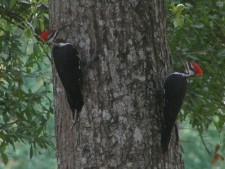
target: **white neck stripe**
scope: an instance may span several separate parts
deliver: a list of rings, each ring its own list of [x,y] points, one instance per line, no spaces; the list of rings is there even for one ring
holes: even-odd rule
[[[50,43],[55,41],[56,37],[57,37],[59,32],[57,30],[56,32],[52,32],[48,38],[48,40]]]
[[[174,72],[173,74],[180,75],[183,77],[188,77],[192,76],[192,74],[182,73],[178,72]]]
[[[62,47],[68,45],[73,45],[70,43],[57,43],[57,46]]]

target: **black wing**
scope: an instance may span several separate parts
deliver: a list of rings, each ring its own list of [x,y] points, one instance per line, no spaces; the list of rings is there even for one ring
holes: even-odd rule
[[[164,120],[161,133],[161,141],[162,151],[164,152],[168,150],[168,147],[170,140],[172,130],[175,125],[176,120],[179,112],[182,105],[187,88],[187,83],[186,78],[178,74],[171,74],[166,80],[165,85],[164,83],[165,95],[165,99],[164,116]]]
[[[56,68],[57,71],[65,90],[70,107],[73,113],[73,118],[76,110],[77,110],[76,119],[79,117],[79,114],[83,106],[83,98],[81,92],[81,88],[82,74],[80,66],[80,59],[79,59],[77,50],[70,44],[66,44],[63,46],[54,46],[53,49],[53,55]]]

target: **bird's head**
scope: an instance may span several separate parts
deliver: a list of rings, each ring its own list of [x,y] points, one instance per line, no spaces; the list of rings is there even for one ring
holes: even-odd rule
[[[194,75],[198,76],[202,76],[203,74],[203,72],[201,68],[198,64],[193,61],[188,62],[188,61],[184,63],[185,67],[185,73],[190,76]]]
[[[57,37],[59,32],[55,30],[47,30],[43,32],[42,32],[40,36],[40,38],[44,41],[49,43],[53,43]]]

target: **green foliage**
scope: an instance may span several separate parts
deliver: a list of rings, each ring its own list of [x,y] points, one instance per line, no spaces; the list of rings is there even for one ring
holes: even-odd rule
[[[0,97],[0,151],[2,159],[5,164],[9,161],[5,151],[8,145],[12,145],[15,150],[15,142],[22,142],[30,145],[30,157],[32,157],[34,149],[39,148],[46,148],[53,145],[48,136],[46,129],[46,124],[52,112],[52,97],[51,78],[49,78],[50,72],[51,71],[49,67],[50,63],[45,53],[48,52],[48,47],[42,46],[36,38],[35,29],[43,29],[48,18],[47,11],[43,7],[46,1],[32,0],[0,0]]]
[[[184,22],[184,18],[182,14],[182,10],[183,11],[185,7],[183,4],[179,4],[177,5],[171,5],[171,11],[174,15],[173,23],[174,27],[179,27],[183,26]]]
[[[224,168],[224,161],[222,160],[217,160],[213,165],[212,162],[215,151],[215,147],[217,144],[220,145],[220,149],[216,152],[219,154],[223,156],[224,158],[225,154],[224,151],[225,147],[224,143],[225,139],[225,132],[223,131],[220,136],[217,131],[215,127],[209,127],[208,131],[203,133],[202,136],[204,140],[205,146],[202,142],[198,132],[194,129],[186,121],[182,123],[180,132],[182,148],[184,154],[184,158],[185,168],[188,169],[222,169]]]
[[[7,153],[9,158],[8,163],[8,164],[4,166],[0,164],[0,169],[55,169],[57,168],[56,163],[55,153],[54,149],[50,148],[46,149],[33,149],[33,158],[31,159],[29,158],[30,150],[30,146],[23,143],[15,143],[15,146],[18,147],[16,150],[13,150],[13,148],[11,146],[7,147],[6,152]],[[48,119],[47,127],[46,128],[48,134],[53,136],[54,134],[54,124],[53,119],[52,117],[49,121]],[[50,138],[53,140],[56,138],[52,137]]]
[[[184,60],[195,60],[203,68],[204,76],[200,78],[189,78],[189,88],[185,99],[184,110],[179,119],[182,121],[189,117],[192,127],[197,127],[197,128],[201,134],[205,128],[206,130],[211,123],[216,127],[218,131],[222,131],[224,125],[225,113],[225,106],[223,103],[224,99],[225,79],[224,72],[225,54],[224,50],[225,44],[225,25],[223,24],[225,20],[225,6],[218,6],[216,2],[212,0],[208,1],[200,1],[193,1],[192,4],[183,3],[182,1],[170,1],[169,6],[168,16],[168,31],[170,46],[173,58],[174,65],[178,65],[173,69],[178,69]],[[179,12],[184,19],[183,24],[179,24],[178,28],[174,23],[177,13],[171,12],[178,6],[183,6]]]
[[[225,97],[225,78],[224,74],[225,54],[225,1],[203,0],[196,1],[174,0],[170,0],[168,3],[168,23],[168,38],[172,55],[174,70],[182,70],[184,60],[195,60],[202,68],[204,72],[204,76],[199,78],[199,77],[190,78],[186,97],[179,118],[181,122],[188,120],[190,124],[189,127],[189,131],[186,130],[185,134],[182,134],[181,138],[188,141],[181,144],[184,146],[184,155],[185,165],[187,169],[208,168],[223,168],[224,164],[224,161],[220,161],[213,166],[211,162],[214,151],[213,151],[215,144],[219,143],[223,152],[225,148],[224,139],[225,107],[224,101]],[[210,154],[207,153],[206,146],[210,150]],[[183,21],[177,19],[178,15]],[[192,130],[196,128],[198,132]],[[200,140],[200,135],[204,139]]]

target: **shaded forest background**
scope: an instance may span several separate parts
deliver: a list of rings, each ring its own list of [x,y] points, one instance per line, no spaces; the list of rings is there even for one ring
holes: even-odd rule
[[[48,28],[48,13],[47,0],[0,0],[0,113],[0,151],[1,157],[0,168],[11,169],[37,169],[41,168],[56,169],[56,164],[54,142],[53,105],[51,65],[49,58],[50,52],[50,47],[40,41],[38,34],[46,28]],[[202,66],[205,75],[199,80],[193,78],[189,80],[189,85],[187,94],[179,118],[180,137],[183,149],[183,153],[186,169],[196,169],[203,168],[208,169],[215,168],[219,169],[225,166],[225,162],[221,160],[216,160],[214,151],[216,144],[220,145],[220,149],[216,152],[221,156],[225,156],[225,135],[224,130],[225,108],[225,71],[224,67],[225,61],[225,1],[205,0],[194,1],[176,0],[170,0],[166,2],[167,14],[167,25],[168,39],[172,56],[174,70],[183,70],[183,60],[194,60]]]

